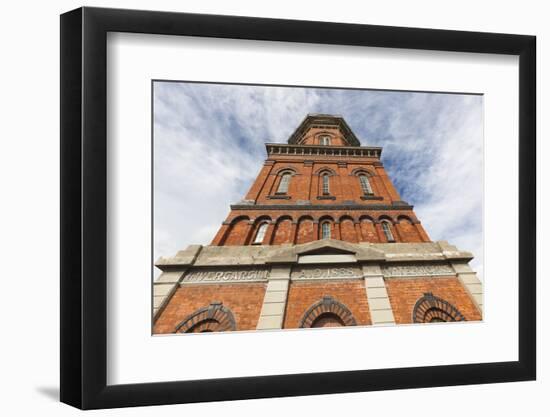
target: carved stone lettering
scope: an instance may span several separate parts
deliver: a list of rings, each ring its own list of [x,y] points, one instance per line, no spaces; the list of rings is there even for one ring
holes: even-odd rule
[[[304,280],[327,279],[338,279],[361,278],[362,276],[359,268],[353,267],[298,267],[293,270],[290,277],[295,280]]]
[[[267,280],[268,274],[268,269],[258,269],[236,270],[194,270],[189,272],[183,279],[183,283],[212,282],[227,282],[252,281]]]
[[[382,266],[382,273],[386,276],[423,276],[446,275],[454,274],[454,271],[450,265],[446,264],[405,264],[399,265]]]

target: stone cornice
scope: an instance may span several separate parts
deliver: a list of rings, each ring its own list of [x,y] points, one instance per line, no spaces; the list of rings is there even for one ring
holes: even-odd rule
[[[266,149],[268,155],[310,156],[332,156],[349,158],[366,157],[380,159],[382,151],[381,147],[342,146],[301,145],[292,145],[280,143],[265,143]]]
[[[180,251],[175,257],[158,259],[155,265],[163,271],[186,271],[191,267],[209,271],[217,267],[225,267],[229,271],[259,271],[266,266],[326,263],[355,263],[363,265],[371,265],[376,264],[385,269],[384,273],[387,277],[436,275],[441,276],[455,273],[457,264],[464,264],[473,259],[473,255],[443,241],[418,243],[352,243],[330,239],[323,239],[303,244],[292,245],[250,246],[192,246],[184,251]],[[243,278],[249,280],[264,279],[248,272]],[[432,271],[423,270],[422,265],[432,265]],[[313,255],[321,255],[315,262]],[[455,271],[450,268],[451,264]]]
[[[384,204],[315,204],[305,205],[283,204],[249,204],[245,205],[241,204],[234,204],[229,207],[233,210],[299,210],[316,210],[320,211],[341,210],[361,210],[366,211],[371,210],[375,211],[386,210],[413,210],[414,206],[404,203],[400,204],[390,204],[392,205]]]
[[[344,119],[343,117],[337,115],[317,114],[308,114],[306,117],[288,139],[288,144],[297,144],[303,137],[309,129],[316,127],[326,128],[327,127],[337,127],[342,133],[346,141],[352,146],[360,146],[360,142]]]

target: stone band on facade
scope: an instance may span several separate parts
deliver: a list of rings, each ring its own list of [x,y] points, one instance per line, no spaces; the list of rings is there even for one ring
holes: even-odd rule
[[[252,283],[265,283],[265,291],[256,329],[271,330],[282,328],[287,307],[288,291],[293,282],[310,282],[363,281],[372,325],[388,325],[396,323],[389,293],[386,288],[386,281],[419,280],[432,283],[451,278],[460,280],[477,308],[482,311],[482,286],[474,271],[468,266],[469,253],[460,251],[444,242],[409,244],[353,244],[346,242],[327,240],[300,245],[291,245],[284,247],[204,247],[199,250],[195,247],[188,248],[197,256],[187,256],[186,251],[182,251],[173,259],[160,259],[157,265],[166,271],[154,284],[154,318],[157,319],[177,288],[190,286],[229,285],[248,285]]]
[[[385,204],[365,204],[350,203],[346,204],[289,204],[281,205],[259,204],[231,204],[231,210],[266,210],[271,211],[282,210],[286,211],[293,210],[330,211],[349,210],[360,210],[368,212],[370,210],[377,210],[381,211],[386,210],[413,210],[413,206],[406,203],[389,205]]]

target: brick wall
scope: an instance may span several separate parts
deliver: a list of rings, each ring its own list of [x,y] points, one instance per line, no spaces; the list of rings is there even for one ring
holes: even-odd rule
[[[441,278],[422,278],[416,279],[406,278],[402,279],[396,278],[386,279],[386,287],[395,318],[396,324],[404,324],[412,322],[412,312],[417,300],[423,296],[425,292],[431,292],[435,296],[442,298],[456,307],[463,315],[468,320],[481,320],[481,315],[457,277]]]
[[[298,328],[300,321],[307,310],[315,303],[319,301],[325,296],[331,296],[338,301],[342,303],[351,311],[355,318],[358,325],[366,325],[371,324],[370,316],[364,281],[362,280],[340,280],[336,281],[320,281],[314,282],[310,281],[306,282],[293,281],[290,286],[288,296],[287,305],[283,327],[286,328]]]
[[[301,219],[298,225],[298,228],[296,242],[298,244],[307,243],[316,240],[314,224],[312,219],[306,217],[306,218]]]
[[[237,330],[255,330],[263,302],[266,287],[265,283],[246,283],[248,284],[186,285],[178,288],[176,292],[154,325],[153,333],[173,333],[177,325],[189,315],[199,309],[207,306],[213,301],[222,302],[224,306],[231,310],[235,318]]]
[[[370,204],[389,204],[393,201],[398,201],[400,198],[390,181],[383,167],[374,165],[380,163],[372,158],[365,158],[342,165],[342,157],[331,159],[327,157],[308,156],[307,161],[303,156],[298,159],[294,156],[274,157],[267,161],[269,165],[262,168],[246,197],[248,199],[260,204],[294,204],[299,200],[310,200],[312,204],[333,204],[353,200],[359,203]],[[358,169],[371,174],[369,180],[374,193],[380,199],[374,200],[364,200],[360,197],[364,195],[358,177],[355,173]],[[281,173],[290,170],[294,172],[289,184],[288,199],[275,199]],[[323,191],[319,174],[329,172],[329,195],[334,199],[323,199]]]
[[[406,242],[421,242],[423,241],[420,233],[416,226],[409,221],[404,219],[400,219],[396,227],[397,228],[400,240]]]
[[[251,243],[260,224],[263,219],[273,223],[268,231],[271,239],[264,240],[264,244],[303,243],[320,238],[318,222],[328,218],[331,222],[331,235],[333,239],[339,239],[353,243],[362,242],[378,243],[386,241],[379,224],[372,223],[382,219],[389,219],[395,223],[400,215],[415,221],[414,225],[410,220],[400,220],[399,224],[391,226],[395,242],[429,242],[430,240],[411,210],[369,210],[368,213],[357,210],[233,210],[229,215],[224,226],[219,231],[212,242],[213,245],[245,245]],[[315,223],[303,222],[307,219],[311,220]]]
[[[273,245],[276,245],[288,243],[292,243],[293,238],[292,229],[292,221],[286,217],[285,219],[281,220],[276,223],[274,235],[272,242]]]
[[[259,205],[280,206],[281,210],[264,209],[260,207],[256,210],[232,210],[212,242],[213,245],[241,245],[250,244],[258,224],[254,221],[265,215],[273,224],[269,239],[264,244],[302,243],[319,239],[318,226],[308,223],[300,224],[305,217],[310,217],[316,222],[323,216],[329,216],[332,222],[339,224],[333,227],[332,238],[339,239],[350,242],[384,242],[385,240],[374,224],[370,225],[361,223],[362,218],[366,215],[376,222],[384,215],[396,226],[394,237],[396,242],[423,242],[431,241],[412,210],[384,210],[380,211],[368,209],[369,205],[390,205],[396,201],[400,201],[400,197],[387,175],[381,163],[375,158],[359,157],[344,163],[341,157],[332,157],[325,155],[308,155],[306,160],[305,156],[292,155],[275,155],[266,161],[245,198]],[[357,210],[283,210],[286,205],[297,205],[306,200],[312,205],[322,206],[347,204],[351,202],[365,206],[365,211]],[[365,197],[357,175],[358,171],[369,173],[369,180],[374,196]],[[277,194],[281,172],[293,172],[287,195]],[[323,195],[320,175],[324,172],[330,172],[330,196]],[[291,221],[282,221],[283,216]]]

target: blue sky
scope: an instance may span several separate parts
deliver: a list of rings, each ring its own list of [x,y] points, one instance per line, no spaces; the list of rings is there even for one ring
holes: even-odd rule
[[[229,205],[243,198],[265,160],[265,142],[284,142],[308,113],[341,114],[364,146],[383,146],[382,160],[402,199],[414,205],[416,214],[433,240],[444,240],[474,254],[472,265],[482,279],[483,273],[482,218],[483,166],[483,97],[478,95],[469,95],[362,90],[251,86],[174,82],[154,82],[154,258],[173,255],[190,244],[209,244],[229,211]]]

